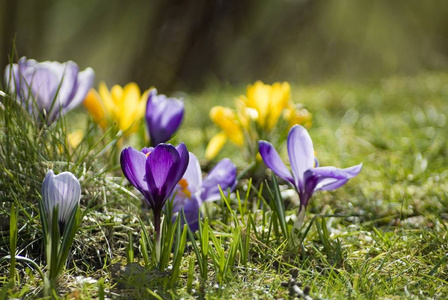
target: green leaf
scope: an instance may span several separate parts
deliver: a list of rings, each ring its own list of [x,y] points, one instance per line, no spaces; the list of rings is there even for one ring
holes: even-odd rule
[[[10,223],[10,254],[11,258],[10,263],[10,279],[13,283],[14,285],[15,277],[15,261],[16,263],[15,257],[17,245],[18,222],[18,211],[16,208],[14,203],[13,202],[11,206]]]

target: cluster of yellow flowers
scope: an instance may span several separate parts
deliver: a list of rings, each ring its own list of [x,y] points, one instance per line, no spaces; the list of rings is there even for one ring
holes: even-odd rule
[[[291,90],[290,85],[286,82],[268,85],[258,81],[254,84],[248,86],[246,96],[241,96],[236,99],[236,109],[219,106],[213,107],[210,112],[210,117],[215,124],[221,129],[210,141],[207,147],[205,155],[207,159],[212,159],[217,156],[222,147],[228,139],[236,145],[249,151],[249,155],[253,158],[258,153],[258,140],[263,139],[268,139],[274,134],[283,134],[280,131],[288,132],[290,127],[296,124],[303,125],[307,127],[311,126],[312,115],[305,109],[295,104],[290,100],[291,96]]]
[[[114,123],[117,127],[117,128],[127,134],[137,131],[140,122],[143,118],[145,113],[145,109],[148,97],[149,89],[142,94],[138,85],[133,82],[127,84],[124,88],[118,85],[114,85],[110,91],[109,90],[104,82],[100,82],[98,91],[91,89],[85,99],[84,104],[93,117],[94,121],[100,125],[104,129]]]

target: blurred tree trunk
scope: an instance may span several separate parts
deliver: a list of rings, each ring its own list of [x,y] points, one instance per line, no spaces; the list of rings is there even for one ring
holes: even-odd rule
[[[244,18],[251,12],[253,0],[219,1],[211,1],[207,0],[197,1],[192,5],[191,1],[182,0],[172,1],[154,0],[151,9],[152,18],[148,18],[148,22],[143,29],[145,31],[140,48],[135,55],[132,65],[133,76],[143,86],[156,86],[164,92],[186,86],[191,89],[201,88],[205,82],[207,75],[215,73],[217,55],[226,49],[217,49],[221,46],[231,47],[219,38],[231,40],[233,34],[238,31],[233,28],[239,26]]]
[[[0,74],[0,78],[3,78],[3,71],[5,67],[9,62],[9,57],[11,53],[12,49],[13,41],[15,36],[16,28],[17,7],[18,1],[4,0],[0,0],[0,7],[2,8],[0,11]]]
[[[53,0],[0,0],[0,29],[0,68],[2,72],[9,61],[14,42],[16,50],[13,56],[27,56],[38,60],[47,59],[42,51],[43,40],[45,37],[45,33],[47,21],[45,16],[48,10],[53,4]],[[14,57],[12,62],[17,61],[18,57]]]

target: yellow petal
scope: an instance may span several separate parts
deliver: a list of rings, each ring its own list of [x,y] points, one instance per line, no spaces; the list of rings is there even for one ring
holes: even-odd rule
[[[115,105],[119,106],[122,101],[124,92],[122,87],[118,85],[114,85],[111,90],[110,92],[112,97],[112,99]]]
[[[270,130],[277,124],[278,120],[281,115],[283,110],[287,107],[290,97],[290,86],[287,82],[279,83],[278,82],[273,84],[271,89],[270,94],[269,112],[267,116],[267,120],[266,129]]]
[[[107,116],[111,119],[115,119],[116,111],[117,113],[117,108],[112,98],[112,96],[104,82],[100,82],[98,91],[103,104],[104,109]]]
[[[94,120],[94,122],[98,123],[102,128],[106,128],[108,123],[105,114],[104,108],[101,102],[99,94],[93,89],[91,89],[87,95],[84,101],[84,105],[89,112],[92,116]]]
[[[216,106],[211,109],[210,113],[210,117],[212,121],[222,129],[230,140],[238,146],[242,146],[244,143],[244,136],[239,122],[235,113],[232,109],[220,106]]]
[[[141,98],[141,94],[140,89],[136,83],[132,82],[126,85],[122,90],[122,97],[118,105],[120,107],[119,120],[118,119],[119,128],[124,131],[133,132],[138,129],[138,124],[140,120],[143,115],[143,111],[141,111],[139,103]]]
[[[227,139],[226,133],[225,132],[221,132],[217,134],[210,140],[210,141],[205,151],[205,158],[209,160],[213,159],[214,158],[218,155],[219,151],[221,150]]]
[[[267,85],[260,81],[256,81],[252,86],[250,84],[247,88],[247,106],[254,109],[258,111],[258,116],[257,123],[263,128],[265,127],[266,119],[269,112],[270,106],[270,94],[271,86]]]

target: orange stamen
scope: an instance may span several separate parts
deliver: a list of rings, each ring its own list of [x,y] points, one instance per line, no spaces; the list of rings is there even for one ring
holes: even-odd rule
[[[182,178],[178,183],[181,188],[180,192],[184,194],[185,197],[190,198],[191,198],[191,193],[189,189],[188,188],[188,183],[186,179]]]
[[[188,183],[186,179],[182,178],[179,182],[179,184],[182,188],[183,189],[187,188],[188,187]]]

